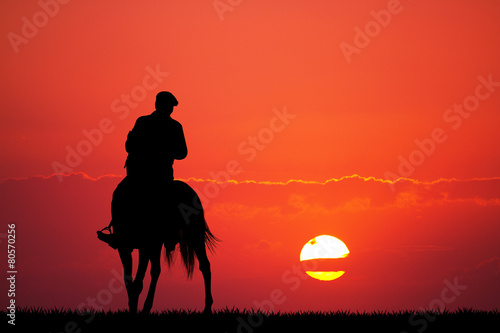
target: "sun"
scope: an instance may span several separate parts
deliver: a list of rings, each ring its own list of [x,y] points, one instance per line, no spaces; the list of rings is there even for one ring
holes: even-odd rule
[[[346,258],[350,253],[344,242],[337,238],[329,235],[320,235],[308,241],[304,246],[300,254],[300,262],[307,261],[322,262],[333,261],[330,259],[339,259]],[[332,281],[342,276],[346,271],[328,271],[306,270],[306,273],[313,278],[324,281]]]

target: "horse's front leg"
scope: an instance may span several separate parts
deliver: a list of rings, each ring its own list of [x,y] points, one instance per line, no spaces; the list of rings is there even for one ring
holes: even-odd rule
[[[133,289],[132,284],[133,280],[132,273],[132,251],[127,249],[119,248],[118,250],[119,254],[123,267],[124,280],[127,292],[129,303],[129,308],[130,312],[134,312],[133,309],[133,305],[130,301],[133,296]],[[137,310],[137,306],[135,306],[135,313]]]
[[[147,268],[149,260],[148,251],[143,249],[139,249],[139,262],[136,275],[134,281],[130,284],[130,288],[127,289],[129,298],[129,307],[130,313],[135,314],[137,313],[138,303],[139,296],[143,288],[143,281]]]
[[[151,280],[150,285],[146,299],[144,305],[142,312],[145,313],[149,313],[152,308],[158,279],[160,275],[161,271],[161,253],[163,244],[161,243],[155,246],[150,250],[151,252],[149,255],[151,266],[150,272],[151,276]]]
[[[203,313],[206,314],[211,314],[212,312],[211,307],[213,303],[213,299],[211,289],[211,274],[210,263],[207,256],[205,245],[203,242],[202,245],[198,246],[195,250],[195,252],[199,262],[199,268],[202,274],[204,279],[205,295],[205,305]]]

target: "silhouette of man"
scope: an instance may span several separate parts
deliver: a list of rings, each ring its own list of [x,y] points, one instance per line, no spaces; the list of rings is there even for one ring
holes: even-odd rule
[[[149,242],[154,235],[148,234],[148,225],[159,224],[168,228],[168,217],[165,213],[172,207],[168,205],[172,194],[169,190],[173,181],[173,164],[175,159],[180,160],[187,156],[187,148],[183,131],[182,125],[170,117],[174,107],[178,105],[178,101],[171,92],[163,91],[156,95],[155,110],[152,114],[139,117],[133,128],[128,134],[125,147],[128,154],[125,164],[127,175],[118,185],[113,194],[112,205],[112,217],[113,235],[100,233],[98,237],[114,248],[126,248],[126,252],[131,251],[143,242]],[[171,247],[175,246],[177,236],[172,234]]]
[[[187,148],[184,136],[182,125],[170,117],[174,107],[178,105],[178,101],[170,92],[162,91],[156,95],[155,109],[156,109],[151,115],[139,117],[136,122],[134,128],[129,132],[125,146],[128,156],[125,165],[127,169],[127,176],[137,180],[150,181],[153,177],[156,181],[159,178],[165,181],[173,181],[173,170],[172,166],[175,159],[179,160],[184,159],[187,155]]]

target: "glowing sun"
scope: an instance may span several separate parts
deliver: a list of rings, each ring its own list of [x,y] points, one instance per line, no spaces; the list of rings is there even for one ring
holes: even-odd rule
[[[328,235],[321,235],[312,239],[305,244],[300,254],[300,261],[311,263],[309,266],[315,266],[313,270],[306,270],[306,273],[313,278],[324,281],[332,281],[342,276],[346,272],[338,270],[336,271],[316,270],[318,263],[325,263],[344,258],[346,258],[350,253],[346,245],[338,238]]]

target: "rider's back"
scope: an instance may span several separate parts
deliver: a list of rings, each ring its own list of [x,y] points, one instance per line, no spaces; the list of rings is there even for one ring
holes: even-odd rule
[[[126,161],[127,175],[133,178],[145,179],[152,178],[169,180],[173,180],[173,171],[172,166],[175,159],[181,159],[185,158],[187,154],[187,150],[183,132],[182,125],[168,115],[162,115],[160,112],[156,111],[149,115],[138,118],[133,129],[129,132],[126,143],[126,149],[129,154]]]

